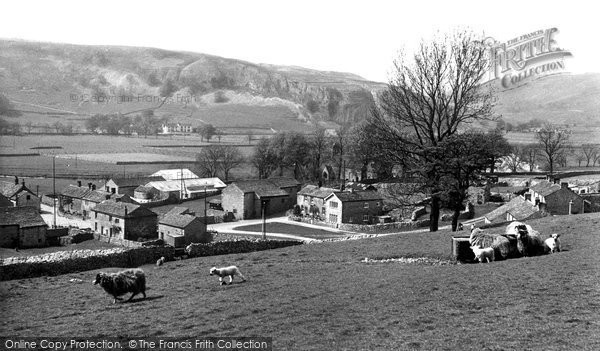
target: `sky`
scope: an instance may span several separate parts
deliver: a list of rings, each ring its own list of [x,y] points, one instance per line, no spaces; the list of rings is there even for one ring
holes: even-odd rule
[[[566,60],[566,70],[574,73],[599,72],[597,60],[600,54],[600,46],[595,43],[599,31],[595,25],[598,11],[593,1],[527,1],[523,0],[487,1],[458,0],[448,1],[316,0],[273,1],[269,0],[153,1],[16,1],[2,3],[0,18],[0,38],[92,45],[117,45],[150,47],[203,53],[261,63],[299,66],[321,70],[351,72],[373,81],[387,81],[392,68],[392,64],[401,49],[411,52],[420,41],[430,39],[438,32],[447,32],[460,28],[467,29],[490,36],[501,42],[542,29],[556,27],[559,31],[555,38],[558,46],[571,52],[574,56]]]

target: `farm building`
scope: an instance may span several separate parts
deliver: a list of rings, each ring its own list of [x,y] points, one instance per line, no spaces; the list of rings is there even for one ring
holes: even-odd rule
[[[337,191],[329,195],[325,198],[326,222],[338,225],[342,223],[370,224],[376,219],[375,217],[381,215],[383,204],[383,199],[381,195],[373,191],[361,191],[341,192]]]
[[[334,192],[338,190],[332,188],[320,187],[313,185],[307,185],[299,191],[297,195],[297,203],[302,209],[305,215],[314,214],[321,217],[325,218],[325,198]]]
[[[89,217],[93,208],[103,201],[116,197],[118,195],[107,192],[94,190],[90,184],[86,187],[78,183],[79,186],[69,185],[63,189],[59,195],[59,207],[60,211],[72,214],[81,215],[84,219]]]
[[[26,187],[24,179],[19,185],[19,181],[16,176],[14,182],[0,182],[0,194],[7,198],[16,207],[35,207],[39,212],[41,200],[33,191]]]
[[[0,247],[20,248],[41,247],[47,246],[46,235],[47,225],[44,221],[36,208],[32,207],[5,207],[0,210],[1,215],[0,218]]]
[[[218,178],[201,178],[199,179],[171,180],[153,181],[145,184],[145,187],[150,187],[156,189],[161,195],[161,197],[167,198],[172,195],[178,199],[191,199],[214,195],[226,187],[226,185]]]
[[[158,223],[159,238],[163,240],[167,244],[177,248],[185,247],[191,243],[205,243],[211,241],[211,237],[206,231],[206,225],[204,221],[197,217],[186,208],[175,207],[161,217]]]
[[[135,204],[106,200],[99,204],[92,210],[93,214],[91,221],[95,231],[108,236],[126,240],[150,239],[157,238],[157,214],[146,208]]]
[[[244,219],[259,218],[262,213],[262,203],[265,203],[265,215],[283,212],[293,207],[297,200],[297,193],[301,184],[293,178],[271,178],[271,179],[251,180],[237,181],[230,184],[222,191],[222,206],[224,211],[231,212],[236,219]]]
[[[108,180],[105,184],[104,190],[111,193],[116,194],[121,194],[125,195],[134,196],[134,191],[138,186],[147,184],[147,182],[165,180],[161,177],[138,177],[136,178],[113,178]]]
[[[192,133],[194,129],[192,125],[191,124],[177,123],[169,123],[167,124],[163,124],[161,127],[161,133],[164,134],[189,133]]]
[[[188,169],[169,169],[161,170],[156,172],[151,175],[153,177],[161,177],[165,180],[170,180],[193,179],[198,179],[198,176]]]
[[[542,214],[538,207],[528,201],[527,202],[523,196],[517,196],[503,205],[484,215],[483,218],[483,222],[487,224],[492,223],[500,223],[508,221],[523,221],[536,218],[540,218]]]
[[[141,185],[134,189],[134,193],[133,200],[139,203],[144,203],[154,201],[160,199],[160,192],[156,189],[152,187],[148,186]]]
[[[525,198],[533,204],[553,215],[562,215],[582,213],[584,208],[583,198],[569,189],[568,183],[554,184],[548,181],[544,180],[530,187],[529,191],[525,194]]]

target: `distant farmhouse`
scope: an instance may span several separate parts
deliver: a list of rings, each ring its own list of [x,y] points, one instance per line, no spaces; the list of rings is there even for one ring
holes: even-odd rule
[[[24,179],[19,185],[19,180],[16,176],[14,183],[1,181],[0,184],[0,194],[11,202],[15,207],[31,207],[36,208],[39,212],[40,208],[41,200],[33,191],[26,187]]]
[[[296,201],[297,194],[300,189],[300,184],[297,180],[290,178],[270,178],[272,179],[250,180],[237,181],[228,185],[222,192],[222,206],[224,211],[231,212],[236,219],[245,219],[260,218],[262,209],[262,203],[266,203],[265,212],[266,215],[282,212],[292,208]]]
[[[147,208],[134,204],[107,200],[95,206],[92,210],[93,214],[90,220],[95,231],[103,235],[120,239],[127,240],[150,239],[157,238],[157,214]]]
[[[169,123],[167,124],[163,124],[161,127],[161,133],[164,134],[174,134],[191,133],[195,130],[191,124],[177,123]]]
[[[205,243],[211,241],[211,237],[206,231],[206,226],[205,222],[196,216],[186,208],[180,207],[175,207],[159,219],[158,226],[159,238],[163,240],[167,244],[177,248],[185,247],[191,243]]]
[[[19,248],[42,247],[47,246],[46,232],[48,227],[35,207],[5,207],[0,209],[0,247],[15,248]]]
[[[338,191],[329,195],[325,198],[326,220],[328,223],[338,225],[344,223],[367,224],[373,223],[376,216],[382,215],[383,199],[381,195],[374,191],[354,191],[342,192]]]

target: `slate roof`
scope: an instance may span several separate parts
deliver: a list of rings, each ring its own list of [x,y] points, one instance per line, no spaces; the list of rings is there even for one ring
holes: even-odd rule
[[[537,184],[530,187],[530,191],[531,190],[543,196],[547,196],[561,189],[561,186],[557,184],[553,184],[545,180],[543,180]]]
[[[204,191],[206,186],[207,191],[211,191],[213,189],[225,188],[227,186],[220,179],[215,177],[216,178],[185,179],[183,182],[187,191]],[[159,181],[152,181],[145,184],[146,186],[155,188],[160,191],[165,192],[180,191],[182,186],[182,180],[161,180]]]
[[[18,225],[22,228],[32,227],[47,226],[43,219],[39,213],[36,208],[30,207],[8,207],[0,209],[1,216],[0,217],[0,226],[14,225]]]
[[[8,182],[0,181],[0,194],[8,198],[10,198],[21,191],[26,191],[32,194],[34,194],[31,190],[21,183],[17,184],[14,184],[14,182]]]
[[[122,218],[129,218],[151,216],[158,216],[154,212],[148,209],[141,206],[130,203],[118,202],[107,200],[98,204],[92,211],[94,211],[111,215]]]
[[[190,210],[188,208],[184,207],[173,207],[173,208],[164,214],[164,216],[175,215],[190,214]]]
[[[1,194],[0,195],[0,207],[13,207],[14,205],[7,197]]]
[[[298,193],[298,195],[302,195],[314,197],[323,199],[330,195],[331,193],[338,192],[339,190],[332,188],[323,187],[319,187],[315,185],[306,185],[305,187],[301,189]]]
[[[332,194],[326,197],[328,198],[334,194],[343,202],[364,201],[379,201],[383,200],[380,194],[374,191],[365,191],[343,192],[337,191]]]
[[[69,185],[61,191],[60,195],[68,197],[80,199],[93,202],[99,203],[107,199],[107,197],[114,197],[112,193],[101,191],[96,190],[92,190],[87,187],[80,187],[72,185]]]
[[[294,179],[288,178],[269,178],[271,179],[247,180],[237,181],[233,183],[244,193],[256,193],[260,197],[265,197],[282,196],[289,195],[281,189],[284,188],[298,186],[300,183]]]
[[[166,214],[163,218],[159,220],[159,224],[167,225],[170,226],[184,229],[194,221],[197,217],[187,214]]]
[[[520,196],[517,196],[505,204],[488,213],[483,216],[491,222],[493,222],[498,220],[502,221],[506,221],[506,213],[510,213],[516,220],[524,220],[529,218],[539,212],[539,209],[531,203]]]
[[[108,181],[112,180],[117,186],[122,187],[137,187],[137,186],[146,184],[153,181],[163,181],[164,179],[163,177],[157,176],[152,176],[148,177],[126,178],[113,178]]]

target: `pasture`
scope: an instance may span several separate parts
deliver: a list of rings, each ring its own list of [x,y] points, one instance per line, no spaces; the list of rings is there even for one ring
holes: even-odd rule
[[[369,239],[304,245],[269,251],[199,258],[170,262],[160,267],[149,265],[143,266],[148,278],[147,300],[135,299],[132,303],[112,304],[112,298],[91,282],[98,270],[58,276],[0,282],[1,313],[0,334],[15,337],[50,335],[63,336],[117,337],[125,340],[129,337],[272,336],[275,350],[595,350],[600,349],[600,213],[573,216],[550,217],[528,222],[547,237],[552,232],[562,233],[563,252],[544,256],[514,259],[486,264],[457,264],[446,265],[431,263],[364,263],[364,258],[424,257],[446,260],[450,258],[452,232],[406,233]],[[209,267],[237,264],[249,281],[225,286],[218,285],[218,279],[208,275]],[[502,232],[504,228],[494,228],[490,232]],[[74,278],[81,279],[80,283],[69,281]]]

